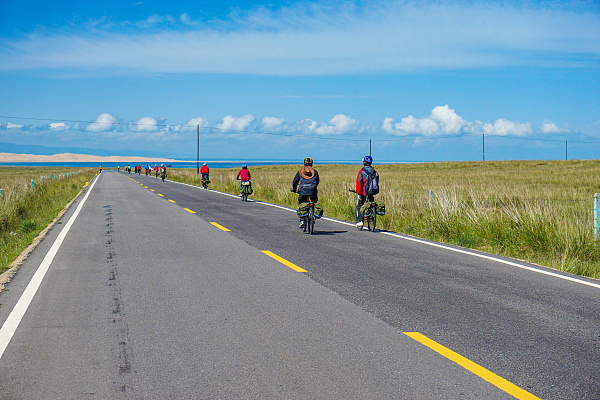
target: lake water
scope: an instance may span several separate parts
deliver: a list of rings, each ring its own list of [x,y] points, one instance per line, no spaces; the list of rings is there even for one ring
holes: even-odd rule
[[[101,165],[105,168],[115,168],[119,167],[123,168],[128,164],[116,162],[105,162],[101,163],[93,162],[34,162],[12,163],[4,163],[0,162],[0,166],[41,166],[58,167],[91,168],[97,168]],[[264,160],[251,162],[237,161],[205,161],[210,168],[239,168],[244,164],[251,166],[276,165],[302,165],[302,160],[295,161],[285,160]],[[170,168],[197,168],[197,161],[184,161],[182,162],[165,163]],[[357,164],[356,162],[340,161],[328,161],[315,164]],[[137,164],[130,163],[132,168]],[[146,164],[141,164],[143,168]],[[150,165],[154,166],[154,162]],[[203,162],[199,164],[202,166]]]

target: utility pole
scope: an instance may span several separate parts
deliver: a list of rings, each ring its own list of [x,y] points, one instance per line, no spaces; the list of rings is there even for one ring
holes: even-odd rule
[[[482,149],[483,153],[482,157],[482,161],[485,161],[485,134],[483,131],[482,136]]]
[[[565,160],[568,160],[568,140],[565,140]]]
[[[199,160],[200,146],[199,129],[199,123],[197,126],[197,174],[199,174]]]
[[[372,150],[371,143],[371,139],[369,139],[369,155],[372,156],[372,153],[371,148]]]

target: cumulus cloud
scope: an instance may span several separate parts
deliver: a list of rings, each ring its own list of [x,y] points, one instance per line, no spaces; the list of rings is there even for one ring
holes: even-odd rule
[[[523,136],[532,133],[532,128],[530,123],[524,123],[512,121],[502,118],[496,120],[493,124],[487,123],[483,125],[483,132],[486,134],[503,136],[510,135]]]
[[[151,117],[144,117],[140,119],[136,122],[137,123],[132,124],[132,129],[136,131],[143,132],[149,132],[156,131],[158,128],[157,124],[159,124],[157,120]]]
[[[87,131],[96,132],[103,132],[108,130],[113,129],[117,121],[113,116],[107,113],[103,113],[98,117],[94,123],[89,124],[86,128]]]
[[[196,117],[198,118],[194,118],[190,119],[188,123],[184,126],[182,130],[185,131],[195,130],[199,125],[200,127],[201,128],[206,127],[209,125],[209,121],[201,117]]]
[[[50,123],[49,126],[51,130],[67,130],[68,128],[66,124],[62,122],[58,123]]]
[[[246,130],[254,123],[255,117],[249,114],[247,114],[241,117],[236,117],[229,115],[223,118],[222,122],[218,126],[219,129],[226,130],[235,130],[239,131]]]
[[[541,129],[542,132],[548,134],[554,134],[563,132],[563,130],[561,129],[553,123],[551,122],[547,122],[542,124]]]
[[[353,119],[348,116],[341,114],[337,114],[328,123],[324,123],[316,129],[316,133],[324,135],[331,134],[342,134],[352,132],[357,130],[360,125],[360,121]]]
[[[407,135],[412,134],[429,136],[438,135],[456,135],[461,133],[468,123],[447,105],[444,106],[436,106],[428,117],[424,118],[417,118],[411,115],[402,119],[396,124],[392,118],[388,117],[383,120],[381,128],[388,133],[398,135]]]
[[[270,131],[279,128],[283,126],[284,120],[283,118],[273,117],[264,117],[261,122],[261,124],[262,128]]]
[[[104,27],[71,27],[67,30],[41,29],[36,33],[0,41],[0,70],[59,69],[98,71],[183,73],[243,73],[263,75],[307,75],[371,73],[431,68],[442,69],[541,65],[559,67],[596,66],[600,51],[597,7],[592,5],[571,9],[560,2],[546,2],[542,5],[532,2],[477,2],[477,7],[462,1],[408,1],[357,2],[348,0],[339,2],[298,2],[292,6],[266,9],[257,7],[249,11],[241,11],[227,19],[196,23],[185,13],[178,17],[153,15],[140,22],[127,24],[112,20]]]

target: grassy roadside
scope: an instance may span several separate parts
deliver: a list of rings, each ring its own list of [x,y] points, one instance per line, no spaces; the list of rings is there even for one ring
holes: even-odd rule
[[[27,167],[0,167],[0,187],[2,194],[0,201],[0,273],[4,272],[10,264],[59,213],[69,201],[73,199],[81,189],[96,173],[95,169]],[[34,180],[34,191],[32,192],[31,181]],[[51,181],[47,178],[52,175]]]
[[[593,194],[600,191],[600,160],[583,161],[533,161],[463,162],[387,165],[376,166],[381,176],[381,192],[377,199],[385,201],[388,214],[377,222],[381,228],[524,260],[580,275],[600,278],[600,251],[595,245],[593,227]],[[353,222],[356,197],[346,190],[353,187],[360,166],[336,165],[314,165],[320,175],[319,198],[327,216]],[[253,198],[291,207],[297,207],[297,196],[289,192],[292,178],[300,165],[251,167],[254,191]],[[238,184],[235,179],[238,169],[213,169],[211,173],[211,188],[231,193],[238,193]],[[169,179],[199,185],[200,181],[195,170],[170,170]]]

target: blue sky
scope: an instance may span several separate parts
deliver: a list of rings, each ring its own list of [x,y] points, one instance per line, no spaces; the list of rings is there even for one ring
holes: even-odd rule
[[[573,158],[597,158],[600,151],[600,4],[596,1],[344,1],[284,2],[146,1],[57,2],[0,0],[0,144],[55,147],[57,152],[78,147],[102,154],[152,155],[180,159],[196,158],[196,126],[201,127],[201,159],[303,159],[306,155],[322,161],[359,160],[368,152],[371,138],[375,161],[482,160],[485,135],[485,159],[556,159]]]

